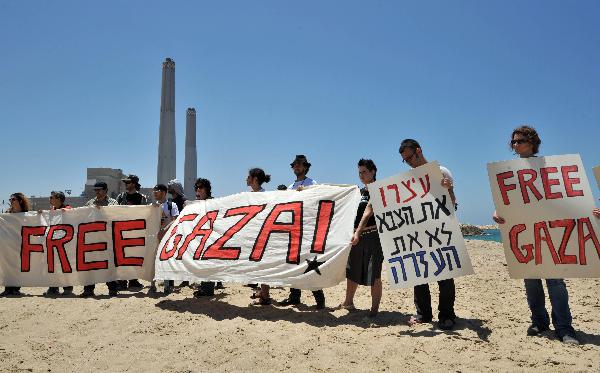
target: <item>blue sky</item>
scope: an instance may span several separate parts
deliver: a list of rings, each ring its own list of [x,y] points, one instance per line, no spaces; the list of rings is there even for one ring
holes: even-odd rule
[[[185,108],[196,107],[198,125],[198,175],[211,179],[216,196],[244,191],[247,169],[260,166],[274,177],[267,190],[294,180],[289,165],[295,154],[306,154],[313,165],[309,175],[321,182],[359,183],[355,164],[360,157],[373,158],[382,178],[405,170],[397,151],[401,139],[409,137],[419,139],[428,160],[437,160],[454,172],[462,222],[489,223],[493,206],[485,163],[514,157],[506,146],[511,130],[524,122],[534,125],[541,134],[543,155],[581,153],[589,178],[593,166],[600,164],[598,145],[600,136],[600,1],[437,1],[415,2],[389,1],[228,1],[213,2],[107,1],[0,1],[0,129],[4,137],[0,149],[0,200],[18,190],[30,195],[47,195],[51,189],[82,191],[87,167],[114,167],[139,175],[144,186],[155,184],[162,60],[171,56],[176,62],[176,109],[178,177],[183,178]]]

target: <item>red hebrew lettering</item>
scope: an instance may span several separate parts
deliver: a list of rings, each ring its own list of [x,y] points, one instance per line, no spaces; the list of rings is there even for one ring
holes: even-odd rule
[[[430,182],[429,175],[427,174],[425,175],[426,181],[426,186],[421,177],[419,177],[419,181],[421,185],[423,192],[424,193],[420,196],[421,198],[425,196],[430,190]]]
[[[86,262],[85,255],[87,252],[104,251],[108,248],[106,242],[90,243],[89,245],[85,240],[85,235],[88,233],[106,231],[106,222],[92,222],[90,223],[83,223],[78,226],[77,241],[77,258],[76,265],[77,271],[87,271],[91,270],[104,269],[108,268],[108,264],[107,260],[99,261]]]
[[[202,256],[202,260],[214,259],[229,260],[238,260],[241,251],[241,247],[224,247],[224,245],[252,219],[264,209],[266,205],[251,205],[249,206],[239,207],[230,209],[225,213],[224,218],[241,215],[244,216],[209,247],[206,250]]]
[[[50,227],[46,237],[48,272],[50,273],[54,273],[54,250],[56,249],[61,264],[62,272],[65,273],[71,273],[72,269],[68,259],[64,245],[72,240],[74,236],[74,227],[70,225],[55,225]],[[54,239],[54,234],[59,231],[64,232],[64,237]]]
[[[311,253],[318,253],[323,254],[325,250],[326,239],[329,232],[329,230],[333,216],[335,201],[320,201],[319,204],[315,232],[311,249]]]
[[[382,201],[384,209],[387,205],[384,191],[384,189],[385,188],[381,187],[379,188]]]
[[[504,205],[510,205],[510,201],[508,195],[508,191],[517,189],[515,184],[505,184],[505,180],[514,176],[513,171],[508,171],[496,175],[498,185],[503,201]]]
[[[580,218],[577,220],[578,236],[579,251],[580,259],[580,265],[587,265],[585,250],[586,241],[591,239],[594,244],[596,250],[600,259],[600,244],[591,222],[589,218]],[[586,235],[584,235],[584,226],[586,226],[589,233]]]
[[[404,200],[403,202],[405,203],[411,200],[417,196],[417,194],[410,186],[410,180],[406,181],[408,182],[402,182],[402,185],[408,189],[411,193],[411,196]]]
[[[565,252],[570,238],[573,231],[575,227],[575,219],[563,219],[559,220],[550,221],[549,224],[550,228],[555,228],[560,227],[564,228],[563,236],[560,244],[559,251],[560,262],[564,264],[577,264],[577,255],[566,255]],[[583,260],[585,261],[585,256],[583,256]]]
[[[574,190],[572,185],[580,184],[580,178],[570,178],[568,173],[578,172],[578,165],[572,165],[570,166],[562,166],[561,171],[565,186],[565,189],[567,197],[575,197],[584,195],[583,190]]]
[[[168,239],[165,242],[161,250],[159,257],[159,261],[165,261],[171,258],[175,253],[177,249],[178,244],[181,238],[181,235],[179,235],[174,239],[172,249],[167,251],[167,246],[175,234],[179,225],[183,222],[188,221],[193,221],[199,214],[188,214],[180,217],[178,222],[171,228]]]
[[[538,199],[536,200],[541,200],[543,197],[541,193],[537,189],[534,184],[534,183],[537,178],[537,172],[532,169],[523,169],[517,171],[518,178],[521,192],[524,203],[526,204],[530,203],[529,192],[528,194],[527,188],[529,188],[534,195]],[[529,175],[530,177],[527,181],[525,178],[525,175]]]
[[[192,231],[185,239],[182,245],[180,247],[176,259],[181,260],[183,255],[187,249],[192,240],[196,239],[197,237],[202,236],[202,238],[197,250],[194,256],[194,259],[199,259],[202,252],[204,248],[206,242],[213,230],[213,225],[218,213],[218,210],[209,212],[201,218]],[[202,227],[209,221],[209,229],[202,229]]]
[[[552,256],[554,264],[561,264],[560,260],[557,254],[550,234],[546,222],[542,221],[534,224],[535,250],[535,265],[542,264],[541,241],[545,241]],[[541,235],[541,231],[545,232]]]
[[[143,266],[144,257],[127,257],[125,254],[125,249],[129,247],[134,247],[145,246],[145,236],[132,238],[123,238],[123,232],[139,230],[146,230],[146,222],[143,218],[138,220],[122,221],[113,221],[112,225],[113,229],[113,240],[114,262],[116,267],[123,266]]]
[[[292,264],[299,264],[300,260],[300,252],[302,236],[303,220],[303,202],[290,202],[276,205],[265,220],[253,248],[249,259],[252,261],[261,261],[264,253],[265,248],[272,233],[288,233],[289,237],[287,258],[286,256],[286,262]],[[292,223],[278,223],[277,221],[280,215],[285,212],[292,212]]]
[[[393,184],[392,185],[388,185],[387,188],[389,190],[395,190],[396,199],[396,203],[400,203],[400,194],[398,186],[399,185]]]
[[[550,179],[549,175],[554,173],[558,173],[558,169],[555,167],[546,167],[540,169],[540,173],[545,194],[545,198],[548,200],[561,198],[563,197],[562,193],[558,192],[552,192],[551,190],[552,186],[556,185],[560,185],[560,179]]]
[[[44,250],[42,245],[38,244],[33,244],[29,241],[31,236],[43,236],[46,230],[46,226],[23,226],[21,230],[22,243],[21,244],[21,272],[30,272],[30,256],[32,252],[43,252]]]
[[[511,249],[519,263],[527,263],[533,259],[533,245],[531,244],[523,245],[522,248],[526,253],[525,257],[519,248],[518,235],[522,232],[526,230],[526,224],[519,224],[512,227],[509,233],[510,245]]]

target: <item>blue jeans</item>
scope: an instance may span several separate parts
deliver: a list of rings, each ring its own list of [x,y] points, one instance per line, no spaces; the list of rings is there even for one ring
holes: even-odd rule
[[[575,331],[572,326],[572,318],[568,302],[568,292],[565,283],[562,279],[545,279],[552,308],[551,316],[557,337],[561,338],[566,335],[575,337]],[[531,316],[532,324],[544,328],[548,328],[550,324],[550,319],[545,306],[545,296],[541,279],[525,279],[524,281],[528,305],[531,311]]]

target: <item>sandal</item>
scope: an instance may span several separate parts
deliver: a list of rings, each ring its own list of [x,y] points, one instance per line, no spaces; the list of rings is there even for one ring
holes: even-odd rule
[[[249,305],[254,306],[264,306],[271,305],[272,301],[272,299],[270,298],[263,298],[261,297],[254,301]]]
[[[339,310],[340,310],[344,309],[350,311],[355,311],[357,310],[354,304],[346,305],[344,305],[343,303],[341,304],[334,309]]]

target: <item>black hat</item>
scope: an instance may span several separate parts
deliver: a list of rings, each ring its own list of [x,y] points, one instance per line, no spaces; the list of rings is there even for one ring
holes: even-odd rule
[[[301,163],[305,165],[306,167],[310,167],[311,165],[311,163],[309,163],[306,157],[307,156],[300,154],[302,155],[296,155],[294,160],[290,164],[291,167],[292,165],[292,168],[295,163]]]
[[[102,181],[99,181],[95,183],[93,188],[96,189],[100,189],[107,190],[108,188],[107,183]]]
[[[168,189],[166,185],[162,184],[158,184],[152,189],[155,191],[162,191],[167,192]]]

